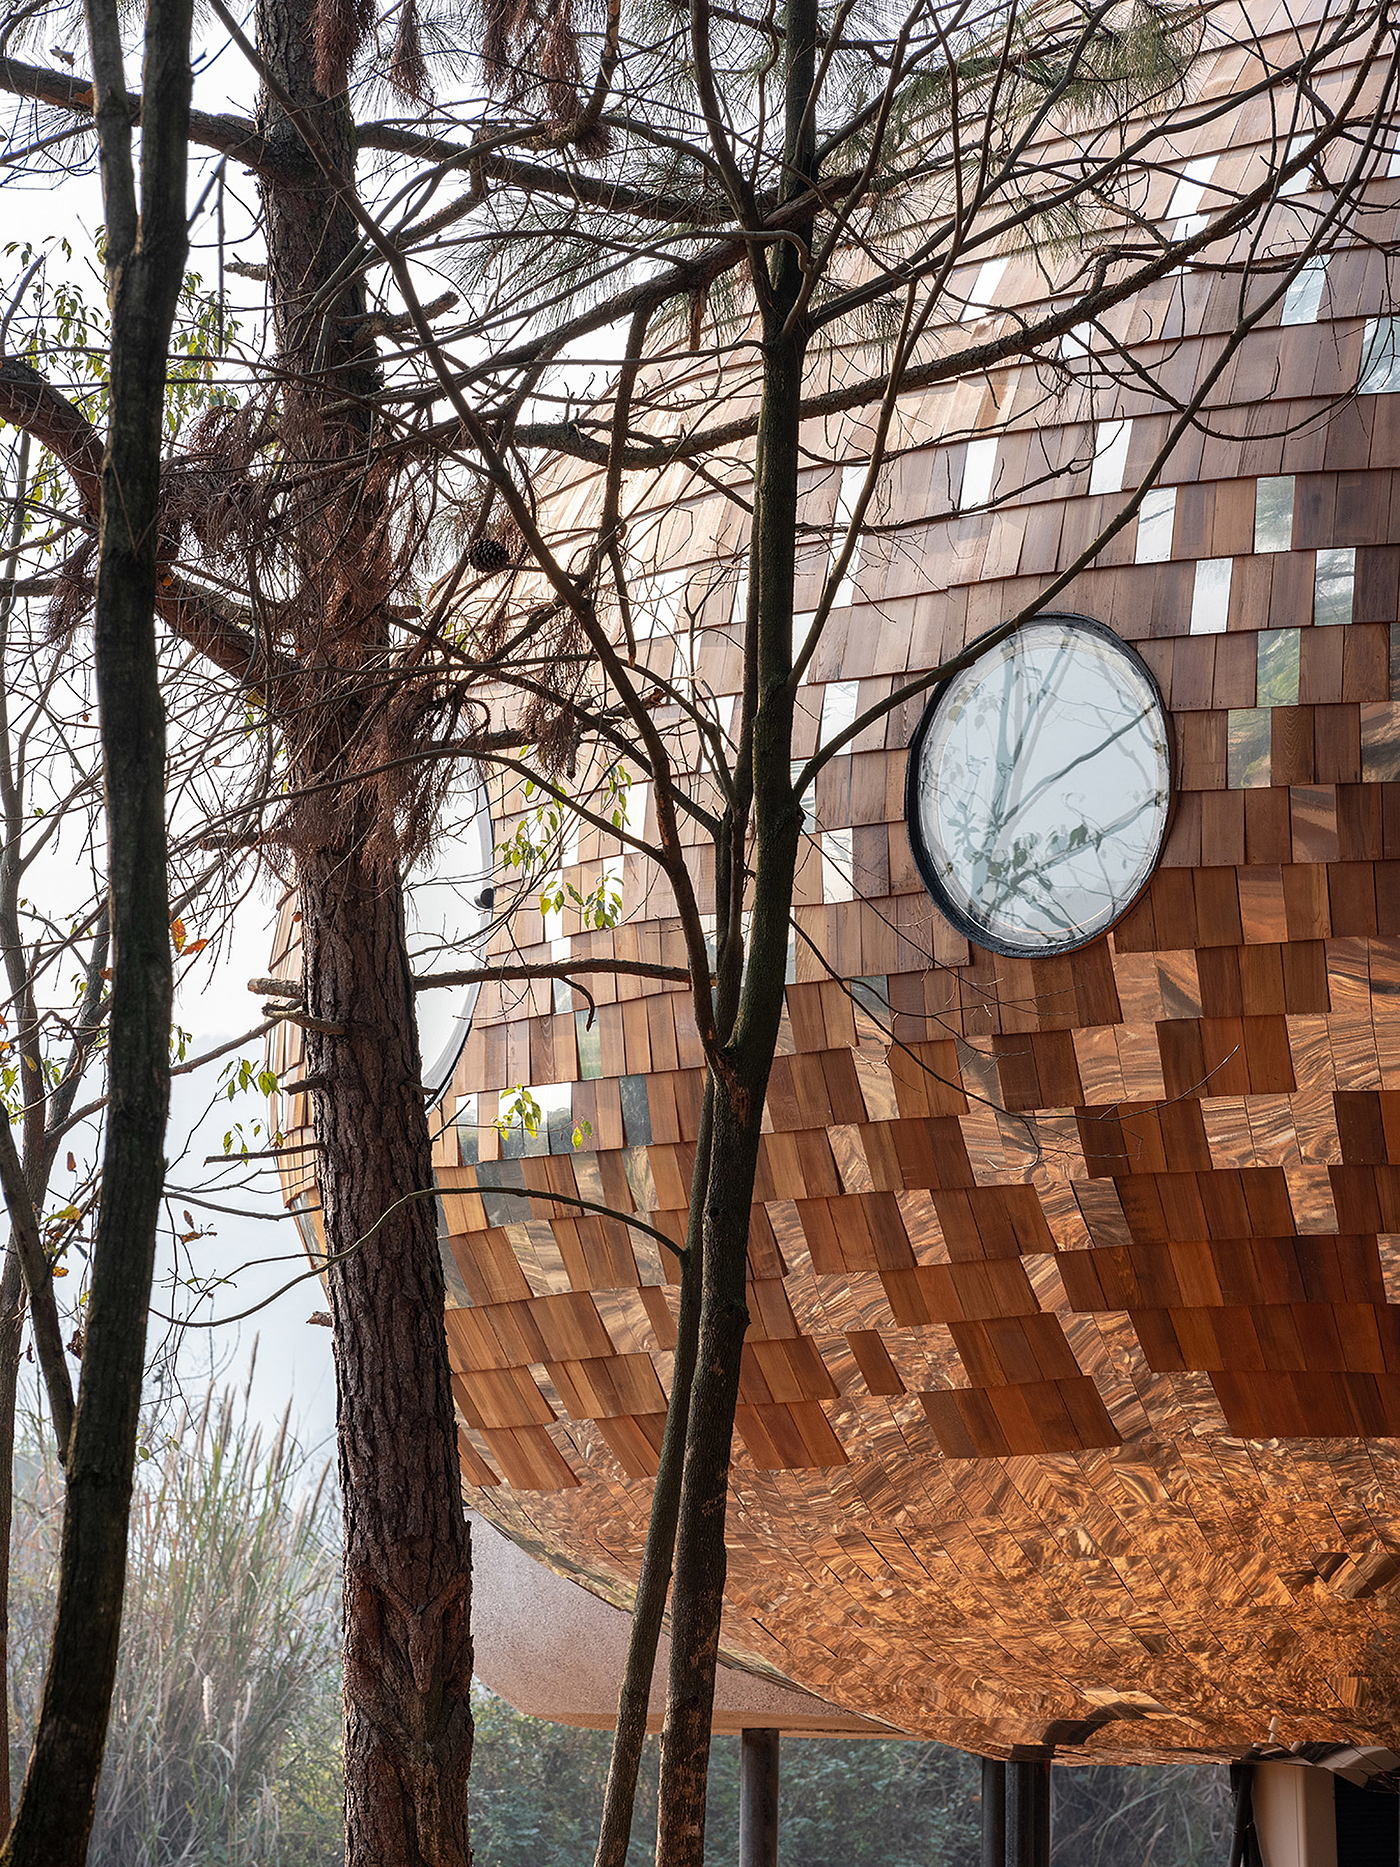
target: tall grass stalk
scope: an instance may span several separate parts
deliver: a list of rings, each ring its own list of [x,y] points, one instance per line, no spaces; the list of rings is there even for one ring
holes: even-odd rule
[[[188,1416],[138,1472],[119,1672],[90,1853],[90,1867],[265,1867],[305,1855],[298,1836],[281,1834],[284,1775],[303,1773],[302,1735],[324,1729],[326,1701],[338,1695],[339,1607],[335,1517],[324,1474],[310,1483],[304,1459],[284,1423],[269,1445],[231,1393],[210,1390],[198,1415]],[[12,1578],[10,1687],[17,1766],[21,1768],[41,1689],[61,1525],[61,1477],[33,1435],[22,1442],[17,1464]]]

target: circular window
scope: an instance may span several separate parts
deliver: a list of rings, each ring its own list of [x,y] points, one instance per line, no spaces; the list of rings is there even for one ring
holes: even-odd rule
[[[906,791],[906,814],[913,853],[927,888],[952,923],[980,945],[1008,954],[1042,954],[1073,949],[1097,937],[1124,912],[1146,883],[1160,852],[1168,821],[1171,776],[1168,726],[1157,684],[1142,658],[1107,629],[1080,616],[1042,615],[987,651],[935,692],[911,742]]]

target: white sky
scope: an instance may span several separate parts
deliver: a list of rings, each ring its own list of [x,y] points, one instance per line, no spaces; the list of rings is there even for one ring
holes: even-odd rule
[[[250,1404],[256,1419],[272,1427],[290,1402],[298,1438],[307,1450],[333,1448],[335,1404],[330,1331],[305,1320],[326,1305],[319,1284],[308,1280],[248,1320],[231,1326],[187,1331],[180,1352],[180,1377],[186,1392],[201,1395],[212,1362],[223,1381],[244,1383],[258,1343]],[[239,1271],[237,1286],[220,1294],[212,1314],[233,1314],[260,1302],[307,1267],[293,1225],[283,1214],[273,1172],[266,1172],[251,1195],[246,1189],[208,1196],[222,1204],[264,1210],[264,1220],[189,1208],[210,1234],[191,1247],[196,1269],[206,1275],[232,1271],[254,1259],[280,1256],[288,1261]],[[261,1000],[247,993],[245,981],[268,970],[272,910],[268,900],[244,901],[216,960],[212,947],[189,965],[179,990],[175,1017],[192,1035],[190,1054],[200,1054],[257,1025]],[[67,235],[89,301],[101,293],[88,261],[103,209],[95,173],[55,182],[47,176],[29,185],[11,170],[0,193],[0,244]],[[203,1157],[222,1152],[222,1136],[236,1118],[248,1123],[267,1114],[263,1099],[252,1093],[205,1113],[220,1065],[175,1080],[167,1145],[172,1184],[196,1190],[213,1176]],[[252,88],[237,52],[229,51],[198,77],[195,101],[205,110],[251,111]],[[190,266],[213,283],[212,255],[199,247],[213,236],[213,220],[207,211],[192,229]],[[251,199],[251,184],[242,172],[230,172],[230,188]],[[0,257],[0,286],[18,278],[14,260]],[[200,168],[191,171],[192,206],[207,178]],[[161,1273],[168,1276],[172,1260],[168,1240],[161,1241]],[[80,73],[86,66],[85,46],[68,40]],[[237,1052],[262,1063],[260,1039]],[[169,1203],[175,1219],[189,1202],[177,1193]],[[170,1291],[157,1288],[153,1307],[165,1310]],[[149,1341],[157,1343],[162,1326],[153,1316]],[[39,44],[27,54],[43,62],[47,49]],[[237,210],[226,202],[231,232]],[[134,84],[138,72],[129,64],[128,84]],[[251,298],[260,288],[242,286]]]

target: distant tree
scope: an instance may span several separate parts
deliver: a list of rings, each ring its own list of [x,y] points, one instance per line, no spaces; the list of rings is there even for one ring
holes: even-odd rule
[[[323,1472],[319,1485],[285,1427],[269,1445],[231,1394],[210,1391],[199,1416],[181,1419],[141,1465],[134,1495],[124,1622],[113,1707],[89,1855],[93,1867],[171,1867],[197,1862],[229,1867],[327,1867],[343,1853],[339,1771],[338,1559],[334,1500]],[[14,1744],[21,1759],[37,1718],[57,1574],[63,1486],[56,1459],[31,1433],[21,1440],[12,1580],[14,1631],[8,1684],[15,1714]]]
[[[784,1736],[781,1755],[780,1858],[786,1867],[976,1867],[980,1859],[980,1760],[933,1743]],[[600,1814],[611,1744],[609,1733],[580,1730],[524,1716],[488,1693],[477,1691],[474,1699],[479,1742],[472,1789],[474,1852],[479,1867],[573,1867],[586,1854]],[[1227,1771],[1213,1766],[1103,1766],[1058,1767],[1053,1774],[1052,1867],[1220,1867],[1228,1851],[1232,1814]],[[738,1867],[738,1739],[714,1739],[708,1787],[705,1849],[708,1867]],[[652,1855],[659,1759],[656,1738],[644,1741],[628,1867],[641,1867]]]
[[[1101,1764],[1054,1770],[1052,1781],[1052,1867],[1214,1867],[1228,1859],[1234,1812],[1227,1767],[1190,1765],[1120,1766]]]

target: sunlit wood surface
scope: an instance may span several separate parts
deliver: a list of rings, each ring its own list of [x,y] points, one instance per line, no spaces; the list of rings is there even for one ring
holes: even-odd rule
[[[1400,718],[1391,669],[1400,584],[1400,393],[1327,403],[1358,382],[1365,317],[1381,312],[1400,181],[1379,180],[1362,243],[1332,257],[1318,321],[1257,330],[1217,390],[1214,434],[1183,441],[1165,476],[1178,489],[1168,562],[1138,563],[1132,523],[1058,601],[1130,639],[1153,668],[1173,715],[1179,796],[1161,868],[1114,932],[1069,957],[1024,962],[973,949],[938,917],[914,870],[903,825],[904,752],[920,708],[896,712],[821,775],[800,883],[792,985],[765,1121],[732,1501],[727,1650],[842,1705],[978,1751],[1047,1743],[1105,1758],[1223,1753],[1263,1742],[1387,1742],[1400,1695]],[[635,1212],[680,1239],[700,1102],[701,1056],[684,991],[600,977],[596,1019],[548,986],[486,987],[442,1117],[437,1158],[452,1272],[448,1331],[471,1504],[555,1566],[625,1603],[637,1572],[670,1372],[676,1303],[669,1258],[641,1233],[549,1202],[550,1190]],[[1093,441],[1083,369],[1015,368],[905,400],[873,523],[861,567],[816,659],[798,753],[811,750],[829,684],[858,681],[861,706],[1004,619],[1077,554],[1124,495],[1087,493]],[[721,698],[739,687],[731,613],[740,521],[713,486],[675,471],[632,487],[633,535],[685,578],[701,679]],[[1198,274],[1167,280],[1108,321],[1184,396],[1236,315],[1237,279]],[[537,909],[521,907],[492,950],[682,960],[664,895],[628,855],[623,926],[550,944]],[[516,1084],[572,1085],[571,1120],[592,1124],[583,1147],[502,1162],[492,1119]],[[861,459],[861,426],[847,417],[814,427],[803,520],[830,523],[845,461]],[[968,432],[1000,433],[994,512],[952,515]],[[1355,546],[1352,621],[1314,626],[1316,551]],[[1255,552],[1256,481],[1294,474],[1291,549]],[[1197,559],[1231,561],[1227,632],[1190,634]],[[1126,487],[1166,432],[1162,405],[1127,393],[1099,413],[1134,417]],[[1241,175],[1266,124],[1210,126],[1223,178]],[[1045,295],[1037,262],[1013,255],[997,292],[1008,307]],[[587,890],[618,847],[585,830],[567,874]],[[798,605],[815,603],[828,547],[804,545]],[[597,488],[584,476],[555,496],[585,512]],[[1172,177],[1156,175],[1148,210],[1164,215]],[[289,1136],[307,1116],[299,1097],[283,1099]],[[643,648],[669,674],[670,640]]]

